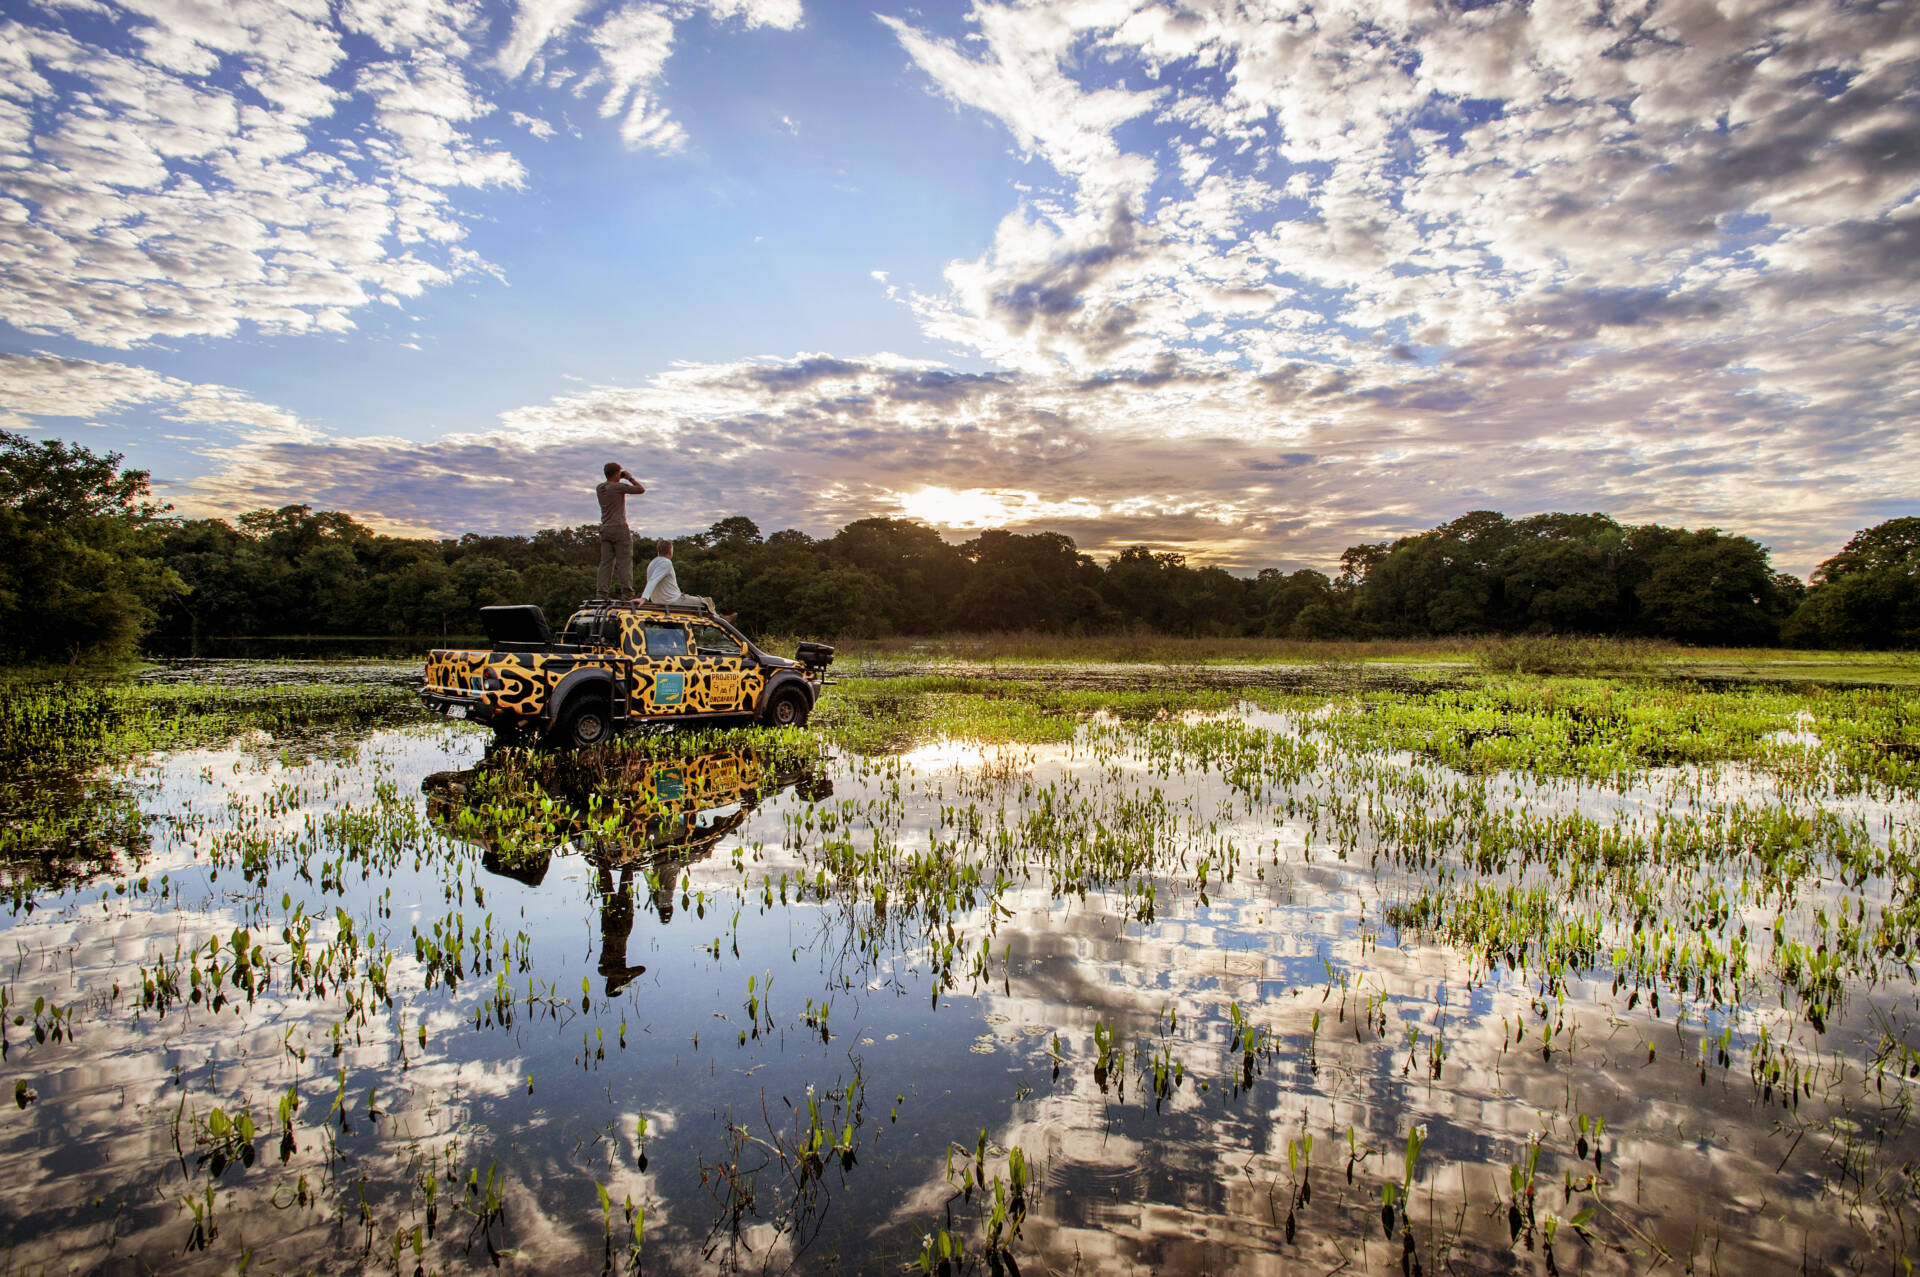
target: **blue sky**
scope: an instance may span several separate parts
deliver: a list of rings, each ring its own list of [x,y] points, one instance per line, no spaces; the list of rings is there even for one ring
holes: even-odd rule
[[[735,513],[820,534],[865,514],[921,516],[959,537],[985,525],[1062,530],[1096,553],[1139,541],[1233,567],[1330,565],[1347,544],[1418,530],[1473,508],[1585,510],[1759,535],[1783,567],[1805,572],[1857,529],[1919,506],[1920,10],[1909,4],[1401,4],[1042,3],[907,7],[780,0],[128,0],[9,0],[0,29],[0,427],[124,452],[184,514],[222,514],[299,500],[406,533],[517,531],[590,520],[599,461],[618,457],[649,482],[647,529],[689,531]]]

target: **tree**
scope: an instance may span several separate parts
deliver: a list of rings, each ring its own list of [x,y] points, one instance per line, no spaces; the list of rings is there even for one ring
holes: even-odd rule
[[[1823,563],[1813,574],[1813,583],[1783,629],[1783,639],[1796,644],[1863,648],[1920,647],[1920,517],[1901,517],[1855,533],[1838,554]]]
[[[156,630],[161,635],[184,642],[190,655],[200,655],[204,640],[213,636],[259,633],[262,600],[271,595],[272,564],[253,540],[218,518],[182,521],[164,530],[159,551],[168,567],[177,574],[187,589],[164,603]]]
[[[187,587],[160,559],[159,521],[168,508],[152,500],[146,471],[121,469],[121,454],[96,455],[84,447],[50,439],[36,444],[20,435],[0,431],[0,643],[16,656],[40,660],[130,656],[156,619],[158,607]]]
[[[829,556],[836,562],[854,568],[887,585],[876,605],[885,607],[884,614],[873,619],[871,632],[929,633],[946,628],[952,604],[964,581],[967,566],[954,546],[945,541],[934,528],[914,520],[868,517],[848,524],[826,543]]]
[[[748,517],[736,515],[714,522],[705,533],[697,534],[690,539],[706,547],[737,548],[761,544],[762,537],[758,526]]]
[[[798,634],[820,636],[874,636],[888,633],[888,618],[897,611],[898,599],[892,586],[877,576],[854,567],[834,566],[803,584],[795,592],[789,620],[792,629]]]
[[[1258,601],[1261,613],[1261,632],[1269,636],[1332,637],[1320,631],[1339,628],[1333,605],[1335,594],[1333,582],[1323,573],[1310,569],[1302,569],[1284,577],[1277,569],[1267,569],[1257,577]],[[1309,610],[1318,608],[1304,626],[1315,633],[1295,634],[1295,626]]]
[[[1619,572],[1627,530],[1610,518],[1600,514],[1576,515],[1555,513],[1536,516],[1514,523],[1516,536],[1499,562],[1505,599],[1511,611],[1508,627],[1567,633],[1615,633],[1623,629]]]
[[[1168,551],[1157,552],[1147,545],[1133,545],[1125,548],[1107,562],[1100,586],[1101,595],[1117,612],[1133,621],[1173,632],[1190,632],[1185,628],[1190,619],[1184,616],[1175,600],[1177,576],[1186,571],[1184,555]]]
[[[1527,630],[1580,633],[1640,633],[1697,642],[1771,643],[1799,590],[1771,569],[1766,549],[1748,538],[1650,525],[1628,528],[1601,514],[1544,514],[1513,522],[1494,511],[1474,511],[1439,527],[1383,545],[1365,544],[1347,550],[1338,586],[1349,592],[1355,629],[1362,634],[1423,635]],[[1331,607],[1313,614],[1311,629],[1322,632],[1338,613]]]
[[[1920,518],[1897,519],[1864,531],[1823,566],[1812,589],[1770,568],[1765,548],[1747,538],[1655,525],[1627,527],[1602,514],[1548,513],[1515,520],[1481,509],[1397,541],[1351,546],[1341,558],[1340,576],[1266,569],[1253,579],[1190,564],[1181,553],[1135,544],[1098,566],[1065,534],[987,530],[956,547],[925,523],[889,518],[859,519],[823,541],[791,528],[767,534],[738,514],[678,540],[682,585],[720,600],[751,633],[868,635],[937,632],[948,627],[1093,631],[1137,626],[1173,634],[1238,634],[1322,638],[1522,631],[1643,634],[1700,642],[1768,642],[1786,617],[1792,641],[1876,645],[1920,643]],[[154,509],[132,518],[163,530],[160,555],[191,591],[162,598],[161,635],[184,646],[210,634],[377,633],[453,637],[473,631],[476,608],[492,602],[537,602],[557,624],[592,590],[598,554],[598,525],[432,541],[383,536],[345,514],[296,505],[240,515],[238,529],[220,520],[157,521]],[[115,509],[145,491],[108,458],[13,442],[6,517]],[[20,574],[37,559],[23,550],[0,563],[0,606],[21,608]],[[83,566],[35,569],[62,581],[86,579]]]
[[[1097,622],[1103,608],[1094,589],[1101,576],[1089,557],[1080,553],[1071,537],[1051,532],[1020,534],[1004,530],[989,530],[958,547],[961,558],[971,565],[953,608],[952,625],[967,629],[1056,631]]]
[[[1646,578],[1636,589],[1640,623],[1646,633],[1692,643],[1767,644],[1777,639],[1778,625],[1773,574],[1765,548],[1750,538],[1724,535],[1716,529],[1693,531],[1650,526],[1632,530],[1645,552]]]

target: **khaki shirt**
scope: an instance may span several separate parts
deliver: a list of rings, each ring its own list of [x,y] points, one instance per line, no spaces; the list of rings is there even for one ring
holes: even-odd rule
[[[627,495],[638,491],[622,480],[616,478],[603,481],[595,489],[601,513],[601,526],[625,528],[627,525],[624,502]]]

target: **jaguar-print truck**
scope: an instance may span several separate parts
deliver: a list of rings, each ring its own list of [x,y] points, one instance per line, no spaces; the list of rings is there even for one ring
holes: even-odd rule
[[[503,740],[543,739],[570,748],[598,743],[625,727],[645,723],[757,719],[773,726],[804,726],[823,686],[834,648],[804,641],[792,660],[763,652],[729,623],[700,607],[597,599],[581,605],[556,640],[540,607],[532,605],[482,607],[479,612],[490,646],[487,650],[435,649],[427,659],[421,697],[427,707],[450,718],[486,723]]]

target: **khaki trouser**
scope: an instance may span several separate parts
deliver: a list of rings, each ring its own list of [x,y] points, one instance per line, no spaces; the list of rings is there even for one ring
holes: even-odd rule
[[[633,596],[633,567],[632,536],[628,525],[610,525],[602,524],[600,528],[600,557],[597,580],[597,594],[601,597],[608,597],[613,578],[617,575],[623,597]]]

